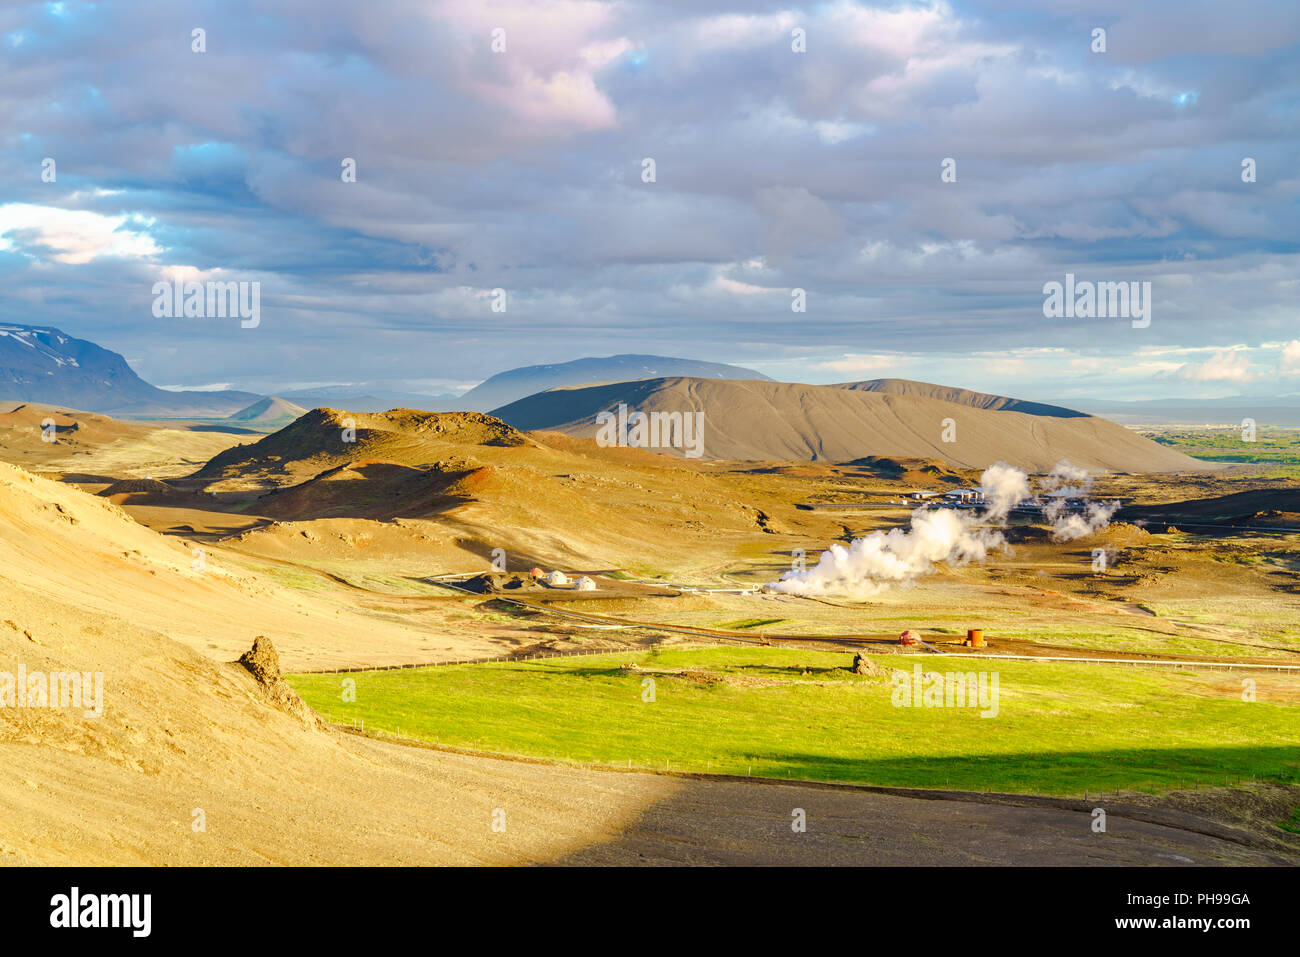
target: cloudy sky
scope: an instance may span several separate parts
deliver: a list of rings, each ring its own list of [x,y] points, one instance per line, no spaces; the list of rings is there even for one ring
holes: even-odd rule
[[[506,367],[636,351],[739,363],[781,379],[821,382],[899,376],[1046,399],[1300,393],[1300,6],[1293,0],[1203,3],[1122,0],[958,3],[596,2],[592,0],[212,0],[0,3],[0,321],[55,326],[123,353],[142,376],[158,385],[280,391],[329,383],[456,392]],[[253,329],[226,318],[155,318],[153,283],[171,278],[261,282],[261,323]],[[1151,282],[1151,320],[1044,317],[1045,283]],[[805,290],[806,312],[792,312],[793,289]],[[505,312],[493,311],[492,289],[505,290]],[[344,182],[344,159],[356,161],[356,182]]]

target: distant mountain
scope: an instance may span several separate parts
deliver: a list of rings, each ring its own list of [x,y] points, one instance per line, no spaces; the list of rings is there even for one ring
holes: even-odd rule
[[[252,427],[271,428],[281,428],[305,414],[308,410],[280,397],[272,396],[261,399],[228,417],[229,422]]]
[[[1239,427],[1244,417],[1252,418],[1259,426],[1300,427],[1300,395],[1284,395],[1280,396],[1235,396],[1212,399],[1178,398],[1128,401],[1089,399],[1080,399],[1079,404],[1085,410],[1128,425],[1211,425]]]
[[[380,412],[398,408],[409,408],[430,411],[446,411],[458,408],[458,396],[454,394],[426,394],[364,388],[353,388],[333,386],[282,392],[281,397],[305,408],[334,408],[357,412]]]
[[[1121,400],[1079,399],[1078,404],[1101,409],[1117,411],[1140,408],[1196,408],[1213,407],[1234,408],[1258,406],[1300,408],[1300,394],[1277,396],[1248,396],[1240,395],[1210,399],[1202,398],[1167,398],[1140,400]]]
[[[578,385],[619,382],[677,376],[710,379],[772,381],[753,370],[726,364],[671,357],[629,354],[606,357],[587,357],[563,363],[522,367],[494,375],[452,402],[452,409],[469,411],[488,411],[545,390]]]
[[[1046,472],[1062,459],[1088,469],[1135,472],[1208,470],[1215,467],[1153,442],[1109,420],[1049,406],[1037,415],[985,403],[977,394],[951,389],[963,402],[921,394],[766,381],[728,381],[675,377],[607,385],[548,390],[494,410],[496,416],[520,430],[553,430],[587,438],[598,434],[597,414],[625,404],[630,412],[703,413],[703,457],[712,459],[849,461],[868,456],[939,459],[957,467],[983,468],[1000,460],[1031,472]],[[943,441],[946,419],[954,423],[954,442]],[[682,450],[660,449],[680,456]]]
[[[74,338],[55,328],[0,324],[0,399],[61,405],[80,410],[121,415],[196,416],[227,416],[261,397],[256,394],[233,391],[210,392],[162,390],[142,380],[120,355],[90,341]]]

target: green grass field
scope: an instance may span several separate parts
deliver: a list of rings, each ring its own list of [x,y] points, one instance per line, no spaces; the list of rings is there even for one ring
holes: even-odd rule
[[[777,649],[722,647],[668,650],[551,660],[334,675],[291,676],[289,680],[307,702],[331,720],[445,745],[584,763],[886,785],[1061,794],[1120,789],[1163,790],[1256,777],[1288,782],[1300,778],[1300,711],[1276,700],[1289,677],[1270,675],[1256,673],[1257,701],[1242,702],[1240,675],[1165,669],[925,658],[927,670],[972,670],[981,666],[998,672],[998,715],[982,719],[977,709],[894,707],[889,682],[848,673],[849,655]],[[703,679],[621,670],[630,661],[646,669],[691,669],[706,673]],[[922,659],[880,656],[879,664],[910,669]],[[356,703],[342,701],[345,678],[356,681]],[[654,679],[655,701],[642,701],[645,678]]]
[[[1276,466],[1282,475],[1288,477],[1300,474],[1300,430],[1280,428],[1264,428],[1259,431],[1254,442],[1245,442],[1239,428],[1170,428],[1162,430],[1139,430],[1160,444],[1169,446],[1194,457],[1210,461],[1238,464]]]

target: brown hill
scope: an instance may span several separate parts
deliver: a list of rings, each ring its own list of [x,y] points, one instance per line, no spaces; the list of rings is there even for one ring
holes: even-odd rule
[[[696,553],[702,541],[743,540],[775,515],[779,522],[796,511],[793,502],[772,504],[770,492],[761,508],[713,464],[671,459],[638,449],[597,447],[596,443],[558,433],[525,434],[483,413],[435,413],[400,410],[371,415],[316,409],[288,427],[253,444],[227,450],[190,477],[209,491],[263,491],[247,512],[285,521],[327,520],[359,523],[335,529],[342,536],[375,532],[373,520],[422,520],[441,563],[474,568],[493,547],[506,548],[513,563],[589,562],[609,567]],[[283,538],[283,526],[247,532],[240,547],[290,554],[272,539]],[[356,441],[342,442],[341,431],[354,422]]]
[[[120,420],[104,415],[56,406],[27,403],[0,403],[0,459],[28,468],[79,473],[92,468],[104,475],[104,483],[116,477],[182,474],[235,442],[238,436],[224,431],[211,431],[200,426],[177,423],[163,424]],[[77,480],[96,482],[93,474]],[[52,421],[53,431],[49,432],[44,424]]]
[[[475,447],[507,448],[525,445],[530,440],[498,419],[481,413],[438,413],[398,408],[384,413],[354,413],[331,409],[315,409],[273,434],[251,444],[240,444],[217,455],[191,477],[213,483],[230,482],[247,488],[258,484],[279,487],[306,481],[328,471],[366,461],[415,466],[431,466],[447,455],[449,449],[462,450]]]
[[[496,414],[520,430],[552,429],[580,436],[596,436],[598,414],[624,403],[633,411],[675,413],[704,412],[704,457],[716,459],[849,461],[871,456],[938,459],[955,466],[980,469],[1000,460],[1031,472],[1047,472],[1062,458],[1084,468],[1133,472],[1205,470],[1208,465],[1162,446],[1105,419],[1073,413],[1049,414],[981,406],[979,394],[969,393],[962,402],[918,393],[774,382],[667,378],[544,392],[496,410]],[[948,420],[955,426],[956,442],[942,441]]]
[[[362,460],[331,468],[302,483],[263,495],[258,502],[258,511],[279,519],[427,517],[471,500],[473,496],[468,487],[474,485],[474,473],[483,471],[467,466],[458,467],[439,463],[422,469],[395,462]]]
[[[0,707],[0,806],[0,859],[8,865],[279,864],[506,864],[560,860],[621,831],[645,807],[669,797],[679,785],[634,774],[621,786],[606,774],[444,754],[376,742],[326,729],[277,680],[272,648],[333,637],[352,609],[298,608],[303,592],[289,593],[245,575],[223,581],[193,573],[185,548],[133,522],[109,502],[0,463],[0,564],[6,576],[0,599],[0,668],[11,674],[21,664],[28,675],[82,672],[101,675],[98,716],[81,707]],[[370,620],[369,630],[390,641],[405,629],[401,622]],[[507,809],[509,834],[494,833],[490,825],[494,808]],[[201,652],[234,633],[238,651]],[[197,642],[185,640],[195,623],[202,629]]]
[[[912,380],[892,378],[884,378],[839,384],[834,387],[855,391],[921,396],[989,410],[1023,412],[1027,414],[1067,418],[1084,417],[1086,413],[1047,404]]]
[[[0,447],[16,452],[47,452],[57,454],[69,454],[76,450],[145,436],[151,430],[147,426],[117,420],[105,415],[73,410],[62,407],[27,403],[7,403],[4,411],[0,411]],[[53,431],[49,430],[47,423],[53,423]]]
[[[165,496],[173,494],[177,491],[165,482],[154,479],[145,478],[143,479],[125,479],[113,483],[98,493],[101,496],[110,498],[119,495],[136,495]]]
[[[140,629],[161,633],[203,651],[216,651],[229,661],[245,650],[252,640],[251,627],[272,638],[290,668],[338,664],[340,647],[363,648],[381,660],[418,658],[432,636],[443,631],[441,619],[390,619],[380,615],[384,625],[381,638],[374,609],[356,607],[354,594],[296,588],[294,580],[265,575],[219,545],[163,535],[134,521],[121,506],[68,485],[45,480],[10,465],[0,463],[0,563],[7,587],[68,596],[90,614],[120,617]],[[488,637],[465,634],[464,641],[480,650],[494,647]]]
[[[259,400],[227,417],[227,421],[243,426],[263,429],[280,428],[307,413],[306,409],[278,396],[271,396]]]

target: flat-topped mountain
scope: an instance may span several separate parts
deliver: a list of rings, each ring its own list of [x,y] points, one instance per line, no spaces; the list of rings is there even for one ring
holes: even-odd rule
[[[989,410],[1023,412],[1029,414],[1068,418],[1087,416],[1087,413],[1047,404],[912,380],[892,378],[883,378],[850,383],[836,384],[837,388],[855,391],[921,396]]]
[[[752,370],[732,365],[689,359],[649,355],[626,354],[606,357],[587,357],[563,363],[522,367],[494,375],[452,402],[441,407],[480,411],[488,411],[533,394],[555,388],[596,383],[622,382],[674,376],[687,376],[696,378],[766,380],[766,376]]]
[[[717,459],[847,461],[873,456],[939,459],[958,467],[983,468],[1000,460],[1029,471],[1048,471],[1063,458],[1084,468],[1134,472],[1200,470],[1213,467],[1151,441],[1112,422],[1067,409],[902,380],[834,386],[762,381],[734,381],[676,377],[547,391],[496,409],[494,415],[522,430],[552,430],[585,437],[597,436],[599,412],[616,411],[619,404],[647,413],[704,413],[703,457]],[[662,448],[666,452],[682,455],[682,449]]]

